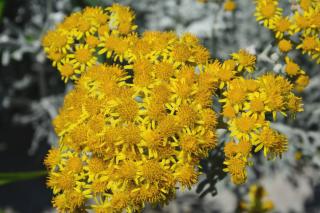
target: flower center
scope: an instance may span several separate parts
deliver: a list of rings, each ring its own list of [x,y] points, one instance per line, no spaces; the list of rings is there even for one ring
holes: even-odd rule
[[[274,17],[274,15],[276,11],[276,6],[273,4],[268,4],[266,5],[262,8],[261,13],[265,18],[271,18],[273,15]]]
[[[74,72],[73,66],[70,64],[64,64],[61,68],[60,72],[62,76],[63,76],[67,77],[72,75]]]
[[[88,60],[90,60],[92,56],[90,50],[86,49],[78,49],[75,54],[75,56],[76,60],[80,62],[81,63],[86,63],[90,61]]]

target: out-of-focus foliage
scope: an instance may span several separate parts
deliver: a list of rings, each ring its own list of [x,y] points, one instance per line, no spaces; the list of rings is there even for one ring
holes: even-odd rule
[[[0,0],[0,21],[2,19],[4,7],[5,5],[5,0]]]

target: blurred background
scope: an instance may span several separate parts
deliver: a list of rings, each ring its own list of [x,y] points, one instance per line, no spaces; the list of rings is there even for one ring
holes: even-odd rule
[[[232,11],[224,10],[224,0],[199,1],[193,0],[121,0],[117,1],[101,0],[0,0],[0,172],[10,173],[14,172],[45,171],[43,160],[48,150],[57,140],[50,121],[56,116],[68,86],[61,81],[59,74],[46,58],[41,46],[41,39],[45,32],[52,28],[66,16],[87,6],[108,6],[115,2],[131,6],[136,13],[136,23],[139,27],[139,33],[148,30],[172,30],[178,33],[191,32],[200,38],[204,46],[210,49],[213,58],[226,59],[232,53],[244,48],[257,55],[258,59],[257,69],[279,72],[283,70],[283,61],[279,61],[279,54],[272,34],[257,23],[254,16],[254,6],[251,0],[236,0],[236,9]],[[274,209],[269,212],[320,212],[320,67],[306,57],[298,54],[294,58],[310,77],[310,83],[302,94],[305,111],[297,115],[295,120],[284,118],[273,124],[275,128],[289,136],[289,150],[280,161],[263,161],[257,157],[254,168],[250,169],[248,182],[241,186],[233,186],[226,175],[218,171],[212,171],[208,165],[217,165],[222,162],[221,152],[215,151],[202,163],[206,169],[198,185],[189,191],[179,192],[176,199],[167,206],[162,208],[147,207],[145,212],[236,212],[241,202],[250,202],[250,186],[257,184],[261,185],[267,193],[266,199],[272,201]],[[51,207],[51,191],[45,185],[46,180],[45,176],[30,180],[6,184],[6,180],[0,174],[0,212],[18,212],[27,213],[54,212]]]

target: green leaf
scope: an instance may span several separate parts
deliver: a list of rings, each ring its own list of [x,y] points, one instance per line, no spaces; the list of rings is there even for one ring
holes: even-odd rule
[[[5,1],[6,0],[0,0],[0,21],[1,21],[4,9]]]
[[[19,181],[28,180],[44,176],[47,174],[47,171],[34,171],[30,172],[16,172],[10,173],[4,172],[0,172],[0,186],[3,185]]]

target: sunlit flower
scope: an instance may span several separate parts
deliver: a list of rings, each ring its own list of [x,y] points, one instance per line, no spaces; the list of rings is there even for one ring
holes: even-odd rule
[[[281,39],[278,44],[279,48],[280,51],[283,52],[287,52],[291,50],[292,48],[292,44],[290,40],[282,39]]]
[[[255,16],[257,17],[257,21],[262,21],[265,27],[270,27],[272,23],[272,19],[279,17],[280,17],[282,10],[282,9],[278,7],[278,0],[256,0],[256,9]]]
[[[285,69],[284,69],[286,73],[290,76],[295,76],[299,74],[300,70],[300,66],[293,61],[293,60],[288,57],[286,57],[285,60],[286,64]]]
[[[237,53],[232,54],[233,59],[237,61],[238,63],[238,71],[240,71],[245,70],[249,72],[253,72],[255,68],[256,57],[248,52],[242,49]]]
[[[283,38],[284,34],[289,33],[290,29],[292,25],[292,24],[289,18],[287,17],[277,17],[273,19],[272,20],[272,26],[270,28],[276,33],[275,36],[276,38],[281,39]]]

